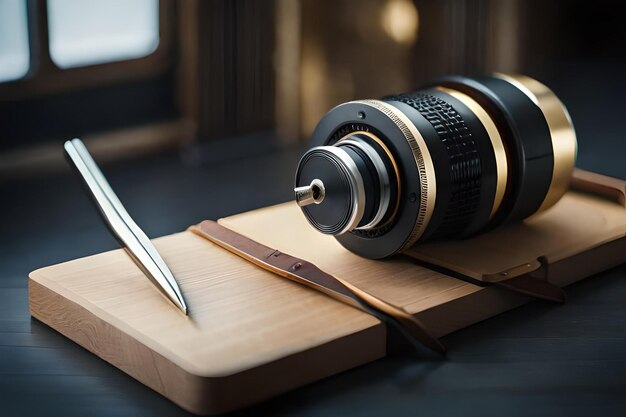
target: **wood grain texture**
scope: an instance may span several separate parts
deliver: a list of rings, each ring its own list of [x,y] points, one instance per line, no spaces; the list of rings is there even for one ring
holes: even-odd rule
[[[37,270],[30,274],[30,307],[32,315],[188,410],[203,414],[227,411],[250,404],[385,355],[386,331],[380,322],[368,315],[257,267],[189,231],[155,239],[155,245],[176,276],[189,305],[190,317],[185,317],[160,294],[121,249]],[[402,307],[419,318],[438,337],[527,302],[529,298],[494,287],[482,287],[423,268],[406,256],[377,262],[361,258],[344,249],[334,238],[320,234],[308,225],[295,203],[286,203],[221,219],[221,224],[266,245],[312,262],[321,268],[386,301]],[[545,280],[555,273],[557,285],[566,285],[612,263],[620,262],[625,239],[617,239],[573,257],[554,256],[549,270],[537,269]],[[593,226],[622,226],[609,220],[624,210],[614,203],[580,194],[569,193],[563,202],[567,213],[579,213],[568,205],[584,204],[602,214]],[[533,220],[531,230],[539,234],[541,219],[554,219],[548,215]],[[586,265],[575,270],[573,260],[582,256]]]
[[[296,284],[279,279],[189,232],[184,232],[155,240],[155,245],[177,278],[188,303],[190,315],[186,317],[166,301],[122,250],[117,250],[38,270],[31,274],[30,306],[32,315],[189,410],[201,413],[226,411],[235,406],[242,406],[293,387],[384,356],[385,352],[385,329],[376,319]],[[273,373],[290,367],[304,371],[283,373],[283,379]],[[317,363],[323,365],[304,370],[304,363]],[[171,385],[164,385],[163,381],[176,381]]]

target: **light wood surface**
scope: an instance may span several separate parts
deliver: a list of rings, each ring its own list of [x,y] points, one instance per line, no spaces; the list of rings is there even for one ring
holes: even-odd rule
[[[313,263],[326,272],[339,277],[391,303],[406,308],[411,314],[437,306],[441,303],[465,296],[479,290],[479,287],[416,265],[412,260],[403,257],[383,260],[372,260],[360,257],[342,247],[333,237],[319,233],[308,224],[295,202],[291,202],[221,219],[219,223],[237,232],[271,247]]]
[[[155,240],[155,245],[175,275],[187,300],[190,314],[187,318],[162,296],[121,249],[38,270],[31,274],[30,312],[37,318],[53,326],[71,338],[160,392],[163,381],[184,379],[183,375],[218,378],[240,373],[309,350],[313,346],[321,347],[361,331],[364,349],[351,351],[358,363],[384,356],[384,328],[372,317],[258,268],[189,232],[184,232]],[[174,373],[145,357],[142,346],[163,357],[176,368]],[[330,357],[327,366],[332,373],[343,369],[346,365]],[[80,306],[91,314],[80,321],[75,317],[74,306]],[[108,325],[131,337],[121,340],[120,335],[110,336]],[[273,385],[271,372],[263,374],[269,386]],[[178,391],[188,391],[185,386],[172,388]],[[139,342],[129,345],[130,340]],[[193,409],[189,404],[180,404]]]
[[[224,412],[253,403],[307,383],[384,356],[386,352],[386,331],[384,326],[371,316],[257,267],[190,232],[183,232],[154,240],[155,245],[177,278],[188,303],[190,316],[186,318],[158,292],[121,249],[37,270],[30,274],[30,306],[32,315],[188,410],[198,413]],[[331,237],[320,234],[307,224],[295,203],[287,203],[221,219],[221,224],[271,247],[312,262],[322,269],[414,314],[438,337],[526,302],[526,297],[502,289],[474,285],[419,266],[408,255],[382,261],[367,260],[348,252]],[[594,197],[570,193],[554,210],[562,216],[543,216],[532,220],[523,227],[538,237],[555,226],[546,227],[541,222],[562,220],[563,212],[580,217],[592,211],[585,228],[607,229],[626,227],[626,223],[616,220],[623,207]],[[544,280],[556,273],[558,285],[565,285],[621,260],[624,238],[606,246],[596,241],[595,249],[573,256],[574,250],[555,252],[550,271],[542,269]],[[588,255],[584,267],[572,270],[572,260]],[[533,250],[532,239],[525,241],[523,237],[515,242],[527,242]],[[505,243],[498,250],[515,246]],[[565,231],[563,236],[574,236],[573,232]],[[575,236],[585,232],[577,227]],[[487,260],[497,258],[488,252]]]
[[[621,205],[626,207],[626,180],[621,179],[608,176],[576,168],[573,172],[572,177],[571,188],[587,193],[602,196],[615,201]]]
[[[415,246],[406,252],[411,256],[482,281],[493,282],[533,272],[542,267],[542,263],[554,263],[577,255],[599,245],[621,238],[626,234],[626,217],[624,207],[606,198],[574,191],[569,191],[553,208],[530,218],[523,222],[503,226],[488,233],[464,240],[439,241]]]

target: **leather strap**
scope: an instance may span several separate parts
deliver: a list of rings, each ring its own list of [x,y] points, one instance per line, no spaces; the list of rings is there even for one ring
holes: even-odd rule
[[[338,300],[375,316],[385,322],[391,323],[417,348],[425,346],[441,355],[445,355],[445,348],[424,326],[419,320],[402,308],[390,304],[373,295],[358,288],[348,282],[323,271],[311,263],[284,253],[261,244],[215,222],[206,220],[195,226],[189,227],[192,232],[251,262],[264,269],[324,293]]]
[[[528,276],[527,274],[492,283],[494,285],[499,286],[525,295],[558,303],[564,303],[567,299],[565,291],[559,287],[545,280]]]
[[[433,263],[427,262],[415,256],[410,252],[406,252],[405,255],[419,265],[427,268],[481,287],[494,286],[535,298],[560,303],[564,303],[567,299],[565,291],[561,288],[543,279],[531,277],[527,274],[497,281],[483,281],[457,272]]]

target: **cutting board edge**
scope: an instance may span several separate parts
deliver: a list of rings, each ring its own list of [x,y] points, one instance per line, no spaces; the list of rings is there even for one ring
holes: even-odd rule
[[[215,376],[202,376],[189,372],[77,303],[64,297],[37,280],[29,277],[29,307],[31,316],[45,324],[95,355],[109,363],[186,410],[201,415],[211,415],[233,411],[262,401],[313,382],[379,359],[386,355],[386,330],[383,324],[365,329],[300,352],[231,375]],[[64,324],[65,315],[83,324],[79,326]],[[117,345],[102,341],[96,336],[106,334],[108,339],[118,340]],[[65,314],[51,314],[51,310],[57,311],[54,306],[58,306]],[[306,363],[324,364],[318,367],[306,367]],[[132,360],[123,360],[119,353],[128,355]],[[306,370],[303,372],[288,372],[294,368]],[[271,377],[280,371],[282,378]],[[62,304],[49,302],[51,297]],[[124,349],[114,349],[119,345],[123,345]]]

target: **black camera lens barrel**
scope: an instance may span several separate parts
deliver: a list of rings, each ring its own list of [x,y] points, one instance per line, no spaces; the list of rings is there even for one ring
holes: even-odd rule
[[[308,221],[321,232],[335,235],[339,242],[353,252],[371,258],[386,257],[428,239],[469,236],[509,221],[520,220],[552,206],[567,189],[576,154],[576,141],[573,126],[566,109],[554,94],[542,84],[528,77],[497,74],[484,78],[451,77],[443,79],[423,90],[374,100],[354,101],[337,106],[322,118],[312,135],[311,148],[301,159],[296,172],[296,199]],[[319,192],[317,201],[309,198],[315,189]]]

